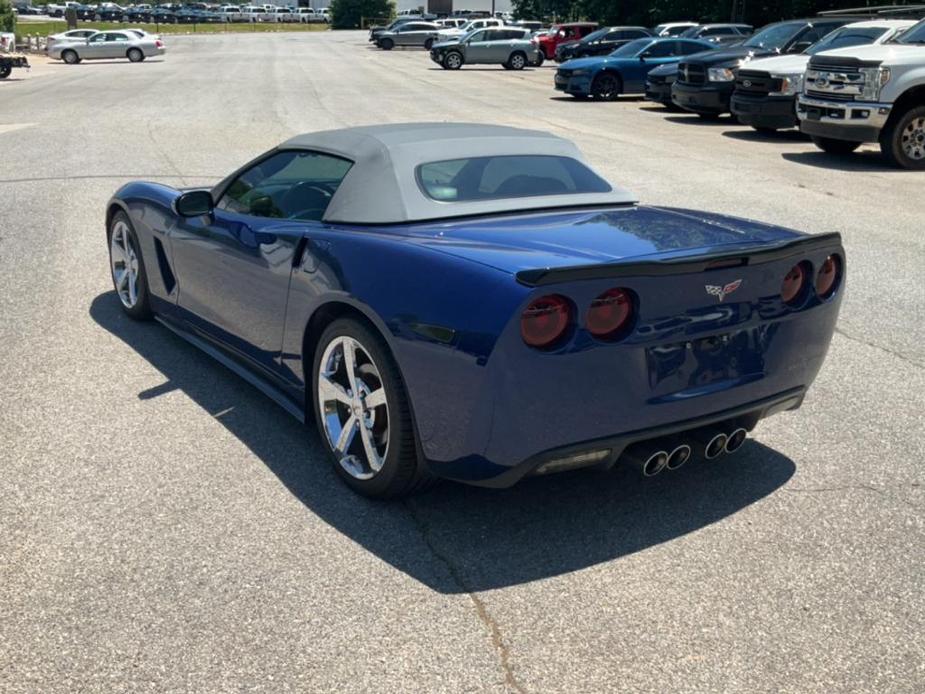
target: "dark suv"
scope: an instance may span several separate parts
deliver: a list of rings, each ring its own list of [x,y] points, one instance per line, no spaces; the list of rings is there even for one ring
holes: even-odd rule
[[[705,117],[715,117],[730,111],[730,98],[733,92],[738,68],[754,58],[767,57],[780,54],[800,53],[832,31],[857,19],[840,17],[785,21],[768,25],[739,45],[689,57],[680,63],[678,77],[672,87],[672,100],[677,106]]]
[[[555,58],[558,63],[574,58],[588,57],[598,55],[605,55],[633,40],[652,36],[651,32],[643,27],[627,26],[601,27],[578,41],[573,41],[559,44],[556,48]]]

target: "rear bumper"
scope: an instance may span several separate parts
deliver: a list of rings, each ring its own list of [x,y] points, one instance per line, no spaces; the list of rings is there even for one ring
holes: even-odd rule
[[[796,112],[801,130],[810,135],[857,142],[876,142],[890,115],[892,104],[878,103],[831,101],[807,97],[801,95],[797,102]]]
[[[730,99],[735,83],[715,83],[707,82],[701,85],[692,85],[676,82],[672,86],[672,101],[677,105],[686,110],[697,113],[720,114],[728,112]]]
[[[608,450],[606,457],[590,466],[599,469],[609,469],[617,463],[622,453],[630,446],[636,443],[675,436],[683,440],[685,434],[710,425],[725,424],[729,430],[740,427],[751,431],[760,420],[777,413],[797,409],[801,406],[806,392],[806,388],[796,388],[782,393],[737,407],[700,416],[676,423],[639,430],[615,436],[552,449],[536,455],[492,477],[486,478],[473,477],[473,473],[479,469],[470,461],[457,461],[453,463],[428,463],[431,472],[441,477],[477,486],[492,488],[505,488],[513,485],[525,477],[538,474],[538,470],[548,463],[589,452]]]
[[[730,102],[730,110],[738,119],[741,123],[758,128],[784,129],[796,127],[798,123],[795,110],[795,96],[777,96],[751,97],[735,92],[732,96]]]

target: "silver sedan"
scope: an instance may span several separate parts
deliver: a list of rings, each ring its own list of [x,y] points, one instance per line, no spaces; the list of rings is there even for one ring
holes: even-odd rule
[[[51,46],[48,50],[49,57],[62,60],[69,64],[76,64],[85,59],[111,59],[126,58],[132,62],[140,62],[149,57],[163,55],[166,49],[163,42],[159,37],[148,34],[140,35],[133,31],[102,31],[95,33],[83,41],[75,41],[59,42]]]

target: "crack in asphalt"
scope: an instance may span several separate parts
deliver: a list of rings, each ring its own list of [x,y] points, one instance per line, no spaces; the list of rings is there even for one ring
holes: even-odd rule
[[[921,510],[921,507],[905,499],[896,497],[887,493],[887,489],[884,489],[869,485],[858,484],[860,485],[841,485],[829,487],[807,487],[801,488],[785,487],[782,491],[794,493],[824,493],[854,491],[867,491],[875,493],[893,501],[897,501],[906,505],[916,510]],[[897,485],[887,488],[889,489],[901,489],[905,488],[918,489],[921,485],[915,482],[905,484]]]
[[[905,363],[917,368],[921,369],[925,368],[925,364],[920,363],[909,357],[901,353],[884,346],[862,339],[845,332],[840,328],[836,326],[834,332],[850,340],[884,352],[899,359]]]
[[[448,556],[437,548],[432,539],[429,526],[415,508],[413,502],[405,499],[404,504],[408,511],[411,518],[418,530],[424,543],[432,555],[445,566],[454,582],[468,597],[473,604],[477,615],[482,624],[488,629],[492,643],[498,655],[499,663],[504,674],[505,684],[520,694],[526,694],[527,690],[517,679],[513,671],[510,661],[510,649],[505,643],[498,624],[489,613],[485,604],[475,593],[458,568]]]

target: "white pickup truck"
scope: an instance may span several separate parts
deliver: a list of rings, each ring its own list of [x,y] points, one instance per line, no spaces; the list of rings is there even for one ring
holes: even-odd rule
[[[803,90],[798,99],[797,110],[801,130],[810,135],[817,146],[828,153],[845,154],[852,152],[865,142],[879,142],[882,154],[893,165],[909,169],[925,170],[925,19],[892,41],[879,45],[861,46],[830,51],[811,57],[803,81]]]

